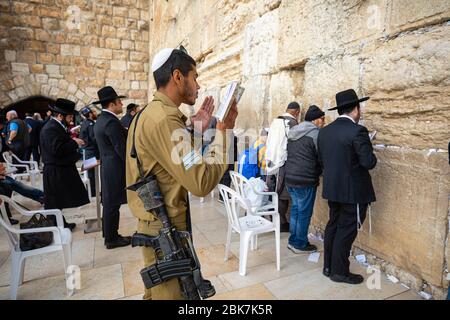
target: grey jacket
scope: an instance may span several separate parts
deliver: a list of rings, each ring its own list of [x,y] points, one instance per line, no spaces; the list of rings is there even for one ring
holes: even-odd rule
[[[302,187],[317,186],[319,183],[319,177],[322,171],[318,161],[317,140],[319,129],[311,122],[305,121],[291,128],[288,135],[288,141],[287,150],[288,154],[286,164],[286,185],[290,187]]]

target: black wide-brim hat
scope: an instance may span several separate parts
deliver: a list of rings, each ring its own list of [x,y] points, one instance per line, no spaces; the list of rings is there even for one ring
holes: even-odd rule
[[[54,104],[49,104],[49,106],[48,106],[51,111],[65,115],[76,115],[79,113],[75,108],[75,102],[66,99],[60,98],[58,98]]]
[[[328,109],[329,111],[338,109],[342,109],[352,107],[357,105],[361,102],[368,100],[371,97],[364,97],[360,99],[358,97],[356,93],[353,89],[349,89],[349,90],[342,91],[336,94],[336,107],[335,107]]]
[[[122,95],[120,96],[118,95],[114,89],[110,86],[107,86],[102,88],[97,92],[99,99],[98,101],[93,102],[93,104],[99,104],[108,102],[112,101],[116,99],[122,98],[126,98],[127,97]]]

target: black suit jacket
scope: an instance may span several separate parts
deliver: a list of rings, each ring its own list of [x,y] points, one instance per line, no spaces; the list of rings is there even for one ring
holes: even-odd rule
[[[32,147],[39,146],[40,140],[39,141],[40,133],[41,129],[43,125],[42,121],[35,120],[31,118],[25,118],[25,123],[31,127],[30,138],[30,146]]]
[[[128,130],[128,128],[129,128],[134,117],[134,116],[130,115],[132,114],[126,113],[121,119],[120,121],[123,126]]]
[[[347,118],[339,118],[319,131],[318,144],[319,161],[323,169],[323,198],[332,201],[351,204],[361,203],[362,204],[374,202],[376,199],[369,170],[374,168],[377,162],[377,159],[373,152],[373,148],[369,138],[367,129],[363,126],[356,124],[351,120]]]
[[[99,116],[94,127],[95,138],[97,143],[100,154],[101,166],[102,200],[103,205],[114,206],[126,203],[125,161],[126,145],[126,131],[116,116],[108,112],[103,111]]]

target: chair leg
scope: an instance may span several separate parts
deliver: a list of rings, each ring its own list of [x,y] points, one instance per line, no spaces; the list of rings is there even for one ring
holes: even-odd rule
[[[280,268],[280,231],[279,227],[275,229],[275,233],[276,251],[276,257],[277,269],[279,272]]]
[[[239,269],[239,273],[242,277],[246,275],[246,271],[248,252],[250,239],[253,235],[250,233],[241,233],[240,236],[240,244]]]
[[[253,251],[257,250],[258,240],[258,236],[256,233],[251,239],[251,250]]]
[[[69,288],[68,285],[69,284],[68,279],[68,270],[70,265],[71,267],[72,263],[72,256],[71,243],[67,244],[63,244],[62,246],[64,258],[64,263],[65,269],[64,273],[65,273],[66,286],[67,290],[67,294],[68,296],[72,296],[74,293],[74,288]]]
[[[10,299],[12,300],[16,300],[17,298],[18,288],[20,284],[21,273],[23,272],[23,260],[20,253],[15,253],[13,252],[11,256],[11,273],[10,294]]]
[[[225,254],[224,261],[227,261],[229,257],[230,246],[231,244],[232,228],[230,224],[228,224],[227,235],[226,243],[225,248]]]

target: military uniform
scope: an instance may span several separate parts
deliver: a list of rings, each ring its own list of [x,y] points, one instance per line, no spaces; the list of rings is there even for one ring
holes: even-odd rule
[[[187,230],[188,191],[197,196],[204,196],[211,192],[221,179],[228,166],[225,160],[225,150],[226,140],[232,141],[232,136],[227,136],[218,129],[215,137],[206,154],[201,158],[200,152],[190,148],[183,148],[178,139],[172,139],[172,135],[181,136],[188,141],[188,147],[193,145],[192,136],[186,128],[185,122],[186,118],[174,103],[166,96],[160,92],[156,92],[152,102],[142,111],[135,134],[135,144],[138,156],[143,168],[145,176],[155,175],[164,198],[167,212],[172,224],[179,230]],[[136,192],[127,191],[128,204],[132,213],[138,220],[138,232],[152,236],[156,236],[162,227],[161,222],[152,213],[145,210]],[[172,279],[145,292],[144,299],[182,299],[178,279]],[[126,182],[128,186],[137,182],[139,178],[139,173],[136,159],[129,157],[133,141],[132,136],[136,122],[134,119],[129,129],[130,137],[127,141],[126,162]],[[143,248],[145,267],[155,263],[155,257],[153,248]]]

